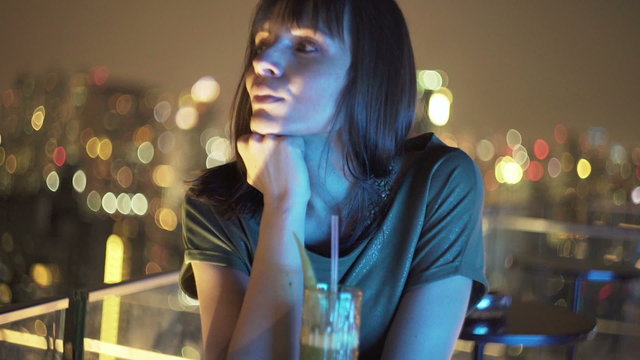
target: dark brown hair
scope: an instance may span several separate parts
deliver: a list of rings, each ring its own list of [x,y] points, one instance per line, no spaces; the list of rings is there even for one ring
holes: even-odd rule
[[[416,100],[416,82],[413,52],[407,27],[401,12],[394,0],[262,0],[257,5],[252,22],[250,35],[244,62],[244,71],[237,88],[233,106],[232,135],[234,144],[239,137],[250,132],[251,105],[249,96],[244,85],[246,75],[252,65],[252,59],[257,55],[253,38],[264,21],[272,19],[285,24],[298,25],[304,20],[310,21],[312,27],[317,28],[321,25],[331,36],[343,38],[347,33],[344,28],[346,18],[351,46],[351,60],[346,83],[339,98],[334,119],[341,119],[343,123],[334,122],[333,129],[344,145],[346,170],[360,185],[343,207],[347,221],[343,221],[343,232],[359,238],[364,234],[364,229],[358,229],[369,223],[364,218],[370,214],[366,209],[374,180],[389,176],[392,160],[400,154],[413,120]],[[226,166],[226,180],[215,178],[221,175],[211,168],[196,180],[190,191],[192,195],[212,202],[226,214],[257,213],[262,209],[262,198],[260,193],[246,182],[246,169],[235,147],[236,166],[233,176],[229,176],[230,167]]]

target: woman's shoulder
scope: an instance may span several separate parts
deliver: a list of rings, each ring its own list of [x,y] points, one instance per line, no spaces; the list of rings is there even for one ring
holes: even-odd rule
[[[475,171],[477,167],[474,162],[468,154],[459,148],[448,146],[433,133],[424,133],[406,140],[404,146],[404,154],[405,160],[410,167],[428,170],[433,170],[437,168],[440,170],[452,170],[456,169],[460,170]]]

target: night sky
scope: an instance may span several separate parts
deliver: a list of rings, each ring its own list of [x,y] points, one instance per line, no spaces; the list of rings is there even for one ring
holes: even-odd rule
[[[640,2],[633,0],[599,1],[565,0],[515,1],[405,0],[399,2],[408,20],[419,69],[441,69],[447,73],[454,100],[449,128],[452,132],[468,132],[480,138],[512,128],[518,129],[526,140],[536,137],[551,138],[554,124],[562,123],[577,131],[585,131],[591,126],[603,126],[611,139],[635,146],[639,143],[640,117]],[[229,104],[239,73],[253,1],[84,1],[74,0],[62,2],[31,1],[1,1],[0,6],[0,92],[10,88],[19,72],[44,74],[50,69],[60,69],[69,73],[86,70],[93,66],[107,66],[111,79],[157,87],[177,94],[205,75],[214,76],[221,85],[217,121],[226,122]]]

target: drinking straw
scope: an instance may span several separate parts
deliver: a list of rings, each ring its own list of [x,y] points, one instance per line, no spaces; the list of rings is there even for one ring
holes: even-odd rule
[[[339,223],[339,219],[337,215],[332,215],[331,218],[331,273],[330,290],[334,295],[337,291],[338,284],[338,259]]]

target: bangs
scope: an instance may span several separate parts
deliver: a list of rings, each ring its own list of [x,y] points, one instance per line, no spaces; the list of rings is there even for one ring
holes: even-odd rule
[[[338,37],[344,40],[344,20],[347,8],[347,0],[263,0],[257,6],[252,28],[252,38],[260,30],[260,26],[266,22],[275,20],[280,23],[297,27],[310,27],[316,31],[320,30],[333,37]]]

